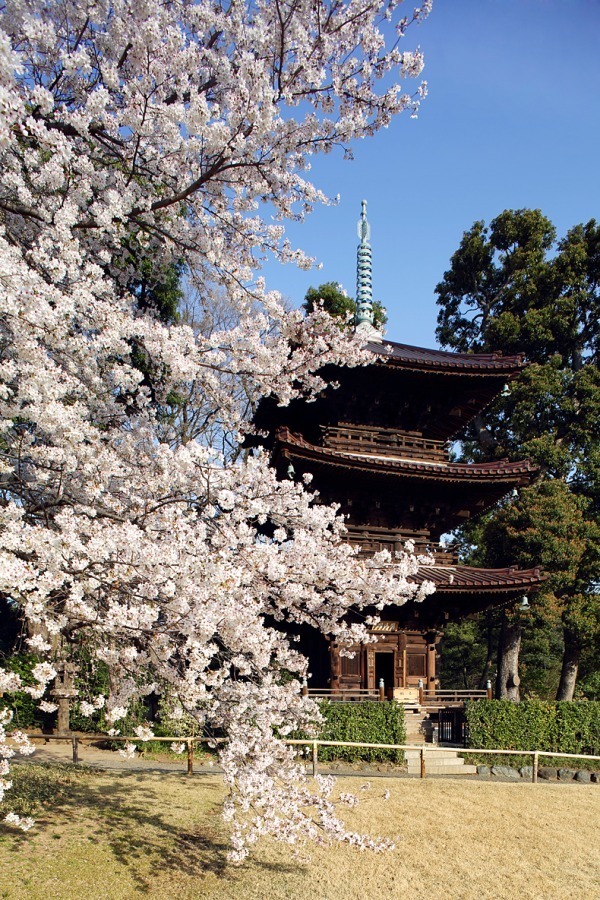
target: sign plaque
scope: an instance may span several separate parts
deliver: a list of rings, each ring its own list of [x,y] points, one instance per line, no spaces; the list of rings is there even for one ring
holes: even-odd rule
[[[390,633],[397,632],[399,623],[394,621],[382,621],[377,624],[370,629],[372,633]]]

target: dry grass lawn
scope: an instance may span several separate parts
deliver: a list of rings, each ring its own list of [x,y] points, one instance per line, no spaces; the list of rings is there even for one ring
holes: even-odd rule
[[[599,807],[600,786],[588,785],[498,783],[452,780],[372,779],[370,792],[361,791],[361,805],[346,816],[350,827],[397,838],[397,850],[384,854],[358,853],[342,847],[313,850],[303,860],[295,861],[288,848],[265,842],[249,863],[235,870],[226,865],[226,834],[219,817],[224,788],[218,776],[118,772],[82,774],[72,779],[54,806],[42,809],[35,831],[26,836],[0,830],[0,897],[21,900],[64,898],[111,900],[140,897],[216,900],[359,900],[374,898],[513,900],[569,898],[591,900],[600,897]],[[358,789],[365,779],[342,779],[343,790]],[[383,791],[391,790],[390,800],[383,802]]]

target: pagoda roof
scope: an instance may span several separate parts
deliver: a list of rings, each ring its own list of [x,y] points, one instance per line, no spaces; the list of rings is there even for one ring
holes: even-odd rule
[[[537,588],[547,578],[538,567],[527,569],[520,569],[516,567],[487,569],[463,565],[428,565],[420,566],[418,572],[412,577],[415,582],[432,581],[436,587],[435,595],[474,593],[513,593],[520,590]]]
[[[255,436],[247,436],[247,445],[265,444],[270,447],[277,426],[287,425],[316,439],[316,426],[343,420],[399,430],[420,431],[425,439],[447,440],[464,431],[467,425],[496,398],[506,384],[516,378],[527,365],[522,355],[504,356],[496,352],[473,354],[417,347],[397,342],[369,340],[364,346],[373,356],[372,362],[364,366],[327,365],[320,371],[325,380],[335,384],[335,388],[329,387],[310,404],[297,397],[288,407],[279,407],[275,398],[262,398],[254,418],[257,429],[269,436],[259,439]]]
[[[346,451],[311,444],[302,437],[292,432],[284,425],[276,430],[276,442],[279,448],[287,450],[289,455],[329,465],[375,473],[403,476],[436,481],[473,481],[500,482],[505,481],[511,484],[528,484],[538,469],[530,459],[512,462],[506,459],[483,463],[457,463],[441,461],[423,461],[405,458]]]
[[[509,376],[517,374],[527,365],[522,355],[503,356],[500,352],[481,353],[475,354],[417,347],[406,344],[384,340],[380,343],[375,341],[368,341],[365,348],[382,358],[382,362],[407,369],[455,374],[471,373],[501,375]]]

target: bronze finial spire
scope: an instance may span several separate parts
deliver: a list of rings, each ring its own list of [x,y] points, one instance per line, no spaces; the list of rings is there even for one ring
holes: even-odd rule
[[[358,224],[357,231],[360,241],[357,250],[357,285],[356,304],[355,325],[359,326],[364,323],[373,326],[372,285],[372,260],[371,247],[369,242],[370,230],[366,211],[367,201],[363,200],[361,206],[361,214]]]
[[[358,224],[357,230],[360,241],[357,251],[357,286],[355,324],[355,331],[360,337],[381,343],[382,335],[374,326],[372,278],[372,261],[371,246],[369,242],[370,234],[370,228],[366,214],[367,201],[363,200],[361,204],[361,214]]]

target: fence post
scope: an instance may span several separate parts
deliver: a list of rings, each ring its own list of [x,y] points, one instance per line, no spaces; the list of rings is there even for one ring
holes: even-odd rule
[[[79,760],[78,757],[78,738],[75,734],[72,737],[72,758],[73,764],[77,764]]]
[[[493,699],[492,688],[491,680],[487,679],[489,680],[486,683],[486,691],[487,699],[489,700]]]
[[[301,696],[305,697],[308,696],[309,691],[308,690],[308,686],[305,678],[302,684],[301,692]]]
[[[537,783],[538,779],[539,755],[537,751],[534,754],[533,762],[532,781],[533,783]]]
[[[313,777],[316,777],[318,769],[318,745],[316,741],[312,741],[312,773]]]
[[[188,738],[187,743],[187,774],[192,776],[193,772],[193,756],[194,752],[193,747],[194,744],[193,739]]]
[[[384,701],[385,699],[385,684],[383,679],[379,679],[379,701]]]
[[[420,778],[422,779],[426,777],[425,755],[425,751],[424,747],[420,747]]]

